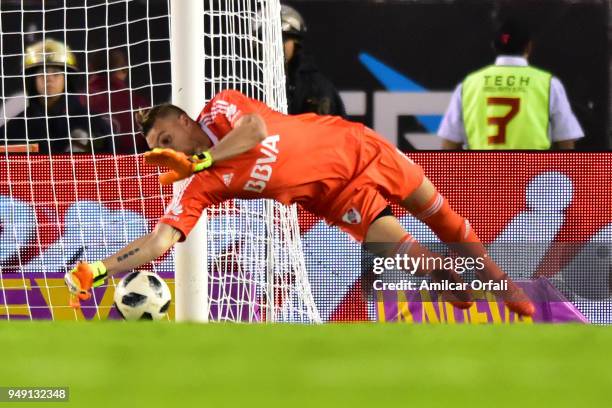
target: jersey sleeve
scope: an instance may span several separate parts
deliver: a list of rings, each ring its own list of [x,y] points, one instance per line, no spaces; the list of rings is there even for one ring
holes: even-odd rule
[[[555,77],[551,78],[550,99],[550,111],[551,133],[551,140],[554,142],[579,139],[584,137],[584,132],[572,110],[564,87],[560,80]]]
[[[164,215],[160,218],[159,222],[169,225],[181,232],[181,237],[179,242],[183,242],[195,226],[205,208],[219,203],[224,200],[217,194],[215,194],[215,186],[211,179],[207,177],[201,177],[205,173],[200,173],[180,182],[176,183],[173,198],[168,206]]]
[[[466,143],[467,138],[463,121],[462,102],[462,85],[460,84],[455,89],[452,95],[449,105],[438,130],[437,135],[442,138],[457,143]]]
[[[198,119],[208,128],[212,130],[220,139],[232,130],[239,119],[244,115],[254,113],[256,109],[252,101],[242,93],[234,90],[227,90],[219,93],[208,103]]]

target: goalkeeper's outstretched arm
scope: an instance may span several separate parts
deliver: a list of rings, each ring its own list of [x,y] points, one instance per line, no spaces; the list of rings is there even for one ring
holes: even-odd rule
[[[103,284],[108,276],[124,271],[131,270],[156,259],[173,246],[181,238],[181,233],[173,227],[160,222],[152,232],[134,241],[113,255],[101,261],[90,263],[80,263],[66,274],[64,279],[72,296],[70,302],[73,307],[79,307],[79,300],[87,300],[91,295],[90,290]]]
[[[218,144],[212,147],[209,151],[214,162],[218,162],[232,158],[249,150],[256,146],[266,138],[268,134],[267,128],[265,123],[259,114],[246,114],[237,121],[234,129],[227,134]]]
[[[133,269],[150,262],[158,258],[171,248],[180,239],[181,234],[178,230],[171,226],[163,223],[158,223],[154,230],[148,234],[132,242],[118,252],[102,261],[105,267],[108,276],[121,272]]]

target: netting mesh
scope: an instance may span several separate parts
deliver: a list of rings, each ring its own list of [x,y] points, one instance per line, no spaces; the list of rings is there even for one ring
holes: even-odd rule
[[[2,181],[0,188],[2,294],[4,309],[0,315],[27,318],[84,318],[112,316],[112,290],[98,289],[80,312],[69,309],[60,275],[78,260],[98,261],[153,228],[172,192],[157,184],[157,170],[143,166],[139,156],[147,147],[134,122],[134,111],[170,100],[171,82],[169,2],[162,1],[131,1],[71,0],[35,2],[3,0],[0,6],[0,142]],[[207,211],[211,316],[213,320],[280,321],[314,322],[319,320],[309,288],[300,243],[296,211],[270,202],[231,202]],[[206,100],[222,89],[237,89],[280,110],[286,107],[278,1],[205,1],[204,36]],[[173,263],[171,254],[149,266],[173,283]]]
[[[167,6],[164,2],[89,1],[50,1],[40,2],[2,1],[0,22],[2,34],[0,41],[3,109],[0,113],[0,124],[4,125],[4,144],[27,144],[43,153],[133,153],[146,149],[146,144],[135,131],[132,110],[168,100],[170,92],[170,68]]]
[[[320,321],[307,278],[295,206],[289,208],[269,200],[261,201],[237,200],[206,210],[204,215],[208,220],[208,255],[211,262],[209,269],[209,283],[212,289],[210,300],[211,317],[216,320],[238,320],[312,322]],[[264,101],[274,109],[286,112],[284,66],[280,27],[280,3],[276,1],[209,1],[205,3],[204,21],[205,27],[205,57],[206,99],[224,89],[236,89],[251,97]]]
[[[151,228],[155,222],[155,213],[160,214],[169,191],[161,191],[154,169],[144,169],[136,153],[147,148],[135,131],[133,110],[169,99],[170,89],[170,71],[167,5],[162,2],[98,1],[1,1],[0,6],[0,164],[2,179],[0,185],[2,229],[0,263],[2,267],[2,294],[4,308],[0,313],[8,318],[105,318],[111,312],[112,292],[103,288],[94,292],[93,299],[79,311],[69,308],[61,277],[67,268],[80,259],[92,261],[109,255]],[[166,257],[151,267],[156,270],[171,271],[171,257]]]

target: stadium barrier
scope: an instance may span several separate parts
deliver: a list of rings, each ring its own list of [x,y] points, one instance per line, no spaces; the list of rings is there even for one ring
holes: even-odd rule
[[[514,279],[529,279],[541,276],[548,277],[590,322],[612,324],[612,307],[609,270],[612,260],[612,203],[610,199],[612,174],[610,164],[612,154],[517,153],[415,153],[410,157],[423,166],[428,176],[458,211],[469,219],[483,241],[491,245],[503,243],[537,243],[543,250],[528,256],[518,251],[516,257],[500,263],[504,269],[517,271]],[[74,263],[79,257],[86,241],[89,252],[104,258],[155,225],[171,195],[170,189],[160,189],[154,169],[143,166],[137,157],[127,156],[116,159],[97,157],[93,162],[90,156],[37,156],[14,155],[0,162],[0,315],[5,318],[49,318],[51,313],[43,309],[60,305],[65,290],[60,279],[66,263]],[[365,302],[361,294],[360,246],[345,235],[310,214],[301,213],[299,218],[307,268],[316,304],[324,321],[377,320],[377,309],[374,302]],[[398,208],[393,209],[404,226],[421,242],[431,242],[437,240],[426,227]],[[169,279],[174,269],[171,253],[145,269],[153,269]],[[55,318],[75,318],[74,311],[53,313]],[[96,298],[106,306],[112,297],[101,292]],[[82,318],[93,318],[98,312],[85,309]],[[75,231],[87,231],[87,236],[75,235]],[[76,177],[78,183],[63,181]]]
[[[63,273],[4,273],[1,278],[0,309],[0,318],[15,320],[51,320],[104,320],[109,319],[113,320],[122,319],[117,310],[113,306],[114,285],[95,288],[92,297],[86,301],[81,301],[81,309],[74,309],[69,306],[68,295],[64,284]],[[161,275],[168,285],[172,293],[174,293],[174,274],[162,273]],[[174,319],[175,310],[173,301],[168,311],[168,319]]]
[[[541,299],[535,303],[537,310],[533,318],[523,318],[511,312],[489,293],[476,293],[477,301],[470,309],[464,310],[458,309],[438,298],[436,292],[426,291],[387,291],[378,293],[376,304],[376,322],[422,323],[476,324],[489,323],[588,323],[587,319],[551,285],[547,279],[541,278],[535,281],[521,283],[530,296]],[[0,295],[0,318],[9,318],[15,320],[91,320],[122,319],[113,305],[114,285],[95,288],[93,297],[86,301],[82,301],[81,309],[73,309],[69,307],[67,294],[64,286],[62,273],[53,273],[45,275],[41,273],[33,273],[27,274],[15,273],[2,276],[2,291]],[[160,273],[173,293],[174,290],[174,276],[169,273]],[[173,321],[175,312],[173,303],[168,312],[169,319]],[[548,297],[548,301],[541,301],[543,294]],[[219,312],[213,309],[213,316]]]
[[[531,298],[535,299],[536,313],[531,317],[522,317],[512,312],[507,308],[489,292],[475,292],[476,302],[468,309],[458,309],[438,298],[437,294],[429,291],[391,291],[379,292],[379,298],[376,303],[377,309],[377,322],[429,323],[433,324],[442,323],[469,323],[473,324],[494,323],[588,323],[588,321],[573,304],[563,297],[561,293],[545,278],[541,278],[534,281],[524,281],[519,283]]]

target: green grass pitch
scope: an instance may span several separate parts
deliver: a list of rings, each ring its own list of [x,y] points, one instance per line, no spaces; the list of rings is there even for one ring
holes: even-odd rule
[[[364,324],[305,326],[283,325],[137,323],[99,322],[2,322],[0,326],[0,386],[70,386],[70,403],[0,403],[0,407],[135,407],[461,407],[590,407],[609,406],[612,381],[612,329],[605,327],[570,325],[416,326],[393,324]]]

